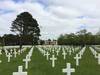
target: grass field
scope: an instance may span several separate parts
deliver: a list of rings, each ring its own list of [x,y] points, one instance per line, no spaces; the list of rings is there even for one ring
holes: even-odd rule
[[[55,68],[52,68],[51,63],[51,61],[47,61],[46,59],[47,58],[43,56],[37,49],[38,48],[34,48],[33,54],[31,60],[31,62],[29,64],[29,68],[30,69],[26,70],[25,69],[23,70],[28,72],[28,75],[67,75],[63,73],[62,74],[62,69],[66,67],[66,63],[69,63],[67,62],[71,63],[73,69],[74,68],[75,68],[75,72],[71,74],[74,75],[100,75],[100,65],[98,65],[97,60],[98,59],[95,59],[93,55],[89,49],[88,47],[87,47],[85,52],[81,60],[80,59],[80,64],[77,68],[75,64],[75,59],[73,57],[76,55],[74,54],[70,56],[68,54],[66,60],[63,60],[63,56],[61,55],[61,51],[58,57],[57,58],[56,64]],[[27,51],[20,55],[16,57],[18,58],[11,58],[11,62],[9,64],[7,61],[7,57],[5,57],[5,54],[4,54],[0,56],[0,60],[2,60],[2,63],[0,65],[0,75],[12,75],[13,72],[17,72],[18,66],[23,65],[24,67],[24,62],[22,61],[25,57],[28,52],[29,48]]]

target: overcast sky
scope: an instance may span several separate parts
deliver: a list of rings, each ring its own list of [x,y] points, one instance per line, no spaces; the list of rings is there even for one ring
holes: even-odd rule
[[[61,34],[76,32],[80,30],[80,29],[84,29],[84,28],[93,33],[95,33],[99,30],[100,26],[100,0],[0,0],[0,35],[11,33],[10,30],[11,25],[12,21],[16,18],[16,15],[20,14],[22,12],[27,11],[31,13],[34,19],[35,18],[37,20],[40,26],[41,30],[41,38],[44,39],[53,38],[51,39],[56,38]]]

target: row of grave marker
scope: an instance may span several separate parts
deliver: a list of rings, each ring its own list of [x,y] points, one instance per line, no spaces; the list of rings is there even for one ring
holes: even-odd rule
[[[79,51],[81,52],[78,52],[74,58],[76,61],[76,66],[79,66],[79,59],[83,59],[82,58],[84,51],[85,53],[86,47],[84,47]],[[61,71],[67,74],[67,75],[71,75],[71,72],[75,72],[75,69],[73,67],[71,70],[71,64],[69,63],[65,64],[67,65],[67,68],[66,68]],[[44,48],[42,49],[43,48],[39,48],[39,50],[45,57],[46,55],[47,60],[49,60],[49,57],[50,53],[49,52],[44,50]],[[57,59],[54,54],[53,54],[51,58],[50,59],[52,62],[52,66],[54,69],[55,65],[55,62]],[[62,49],[63,53],[61,54],[65,57],[62,58],[66,59],[66,56],[67,54],[65,50],[67,49]],[[60,51],[60,48],[57,48],[56,50],[57,56]],[[76,52],[74,50],[76,49],[73,49],[73,52]],[[54,50],[52,50],[52,53],[54,53]],[[71,50],[68,51],[71,52]],[[48,50],[47,48],[46,50]],[[69,55],[71,55],[70,53]]]
[[[11,56],[12,58],[14,53],[14,57],[16,58],[17,54],[19,55],[23,53],[25,50],[26,52],[26,49],[27,47],[24,48],[22,48],[22,49],[17,51],[14,47],[14,49],[11,48],[10,50],[10,48],[6,49],[8,48],[4,48],[4,51],[7,58],[8,58],[8,62],[12,61],[11,60]],[[32,47],[28,54],[27,54],[25,59],[23,59],[23,62],[25,62],[25,69],[28,69],[28,62],[31,61],[31,57],[34,49],[33,48],[35,47]],[[13,72],[13,75],[27,75],[27,72],[23,72],[23,66],[18,66],[18,72]],[[0,48],[0,55],[2,55],[2,50]],[[0,64],[2,62],[0,59]],[[7,50],[9,49],[10,51]]]
[[[33,49],[34,47],[32,47],[28,54],[27,54],[25,59],[22,60],[25,62],[25,69],[28,69],[28,64],[31,61],[32,54],[34,49]],[[79,60],[82,59],[82,56],[84,54],[86,47],[83,47],[82,50],[80,50],[80,52],[78,52],[74,58],[76,60],[76,66],[79,66]],[[71,64],[69,63],[66,64],[67,67],[66,68],[62,69],[62,72],[67,74],[67,75],[71,75],[71,72],[75,72],[75,69],[74,68],[71,68]],[[18,66],[18,72],[13,72],[13,75],[27,75],[27,72],[23,72],[23,66]],[[91,46],[90,49],[93,54],[95,56],[95,58],[98,58],[98,64],[100,64],[100,54],[95,51]],[[48,51],[46,51],[40,47],[39,47],[39,50],[44,56],[46,56],[47,60],[49,60],[49,56],[50,55]],[[52,67],[55,67],[55,60],[57,60],[57,59],[54,54],[52,56],[50,59],[52,61]],[[5,50],[5,52],[7,55],[6,55],[8,57],[8,62],[10,62],[10,58],[12,55],[11,56],[12,52],[11,53],[9,53]],[[61,50],[63,51],[62,55],[64,56],[64,59],[66,59],[66,53],[64,49]],[[51,50],[53,54],[55,52],[55,50],[57,51],[59,49],[60,52],[60,49],[61,47],[57,47],[57,49],[55,48],[55,50]],[[14,50],[14,57],[16,57],[17,52],[15,52],[15,50]],[[59,52],[57,52],[57,55],[59,55]],[[2,55],[2,52],[1,52]],[[74,50],[74,49],[73,49]],[[74,52],[74,51],[73,51]],[[6,52],[7,52],[7,53]]]
[[[96,52],[96,50],[94,49],[95,48],[89,47],[92,53],[97,60],[98,58],[98,63],[100,66],[100,53]]]
[[[23,61],[24,63],[25,61],[25,69],[28,69],[28,64],[31,60],[32,55],[34,48],[35,47],[32,47],[29,52],[26,56],[25,60],[24,58]],[[18,72],[13,72],[13,75],[27,75],[28,73],[27,72],[23,72],[23,66],[18,66]]]

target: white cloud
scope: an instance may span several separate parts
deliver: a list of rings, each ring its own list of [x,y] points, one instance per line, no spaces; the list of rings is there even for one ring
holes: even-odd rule
[[[63,6],[68,8],[69,7],[73,9],[74,8],[80,11],[85,15],[93,17],[100,17],[99,12],[100,14],[100,8],[99,10],[100,4],[100,0],[49,0],[49,2],[52,6],[52,4],[58,6]]]
[[[12,21],[15,19],[18,14],[24,11],[26,11],[30,12],[33,16],[33,17],[37,19],[38,22],[41,27],[41,34],[43,35],[40,37],[45,39],[50,38],[55,38],[59,36],[61,34],[69,33],[78,31],[81,26],[81,25],[85,24],[87,29],[95,34],[100,26],[100,8],[99,10],[100,4],[99,6],[100,1],[98,0],[46,0],[47,8],[45,5],[45,1],[39,0],[38,1],[34,0],[26,0],[23,4],[22,2],[20,3],[13,2],[12,0],[0,0],[0,34],[9,33],[10,33],[10,29]],[[83,16],[83,18],[77,18],[80,17]]]
[[[51,6],[49,7],[48,7],[50,12],[51,12],[60,18],[75,18],[82,15],[80,11],[79,13],[79,11],[72,8],[67,8],[60,6]]]

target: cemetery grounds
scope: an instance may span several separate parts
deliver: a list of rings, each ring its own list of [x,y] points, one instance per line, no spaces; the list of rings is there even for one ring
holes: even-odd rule
[[[55,46],[57,45],[53,46],[48,45],[46,46],[37,46],[33,47],[29,46],[24,46],[22,50],[23,51],[19,53],[21,54],[18,54],[19,48],[19,47],[15,46],[17,47],[5,47],[3,51],[1,49],[0,60],[1,60],[0,65],[0,75],[13,75],[13,72],[18,72],[18,66],[23,66],[23,71],[28,73],[28,75],[67,75],[67,74],[62,72],[63,69],[66,68],[66,64],[69,63],[71,64],[71,68],[74,68],[75,70],[76,71],[70,74],[73,75],[100,75],[100,64],[98,64],[98,58],[95,57],[95,51],[97,54],[97,56],[100,52],[100,46],[86,46],[85,51],[84,51],[82,56],[80,60],[79,59],[79,63],[78,67],[76,64],[76,60],[74,58],[76,55],[77,54],[83,49],[83,47],[77,46]],[[23,59],[25,59],[27,54],[32,50],[33,48],[33,50],[32,54],[30,58],[31,60],[28,64],[28,69],[25,69],[25,62],[23,62]],[[55,65],[56,66],[52,67],[52,61],[50,59],[52,56],[53,55],[58,59],[56,60],[55,61]],[[12,56],[9,63],[8,61],[7,63],[8,59],[6,55],[6,51],[5,53],[6,49],[8,51],[7,54],[10,53]],[[62,54],[64,50],[66,54],[67,53],[65,60],[64,57]],[[47,59],[46,52],[48,52],[50,54],[48,58],[48,61]],[[15,58],[14,56],[14,51],[15,49],[17,53],[16,56]],[[94,54],[93,51],[91,51],[91,47],[94,51]],[[59,50],[58,54],[57,56],[57,52]],[[12,53],[11,51],[12,49]]]

